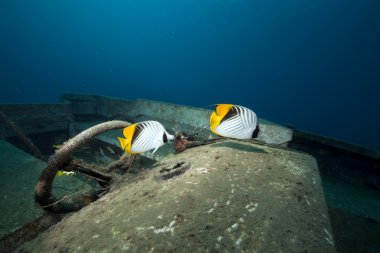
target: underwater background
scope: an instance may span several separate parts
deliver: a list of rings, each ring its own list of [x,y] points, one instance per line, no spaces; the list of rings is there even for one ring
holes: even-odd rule
[[[323,0],[311,1],[289,0],[186,0],[64,1],[1,0],[0,5],[0,103],[57,103],[61,93],[72,92],[96,94],[117,97],[124,99],[145,98],[205,108],[215,103],[233,103],[250,107],[261,117],[280,123],[293,125],[297,128],[337,138],[346,141],[379,149],[380,143],[379,127],[380,87],[380,1],[374,0]]]

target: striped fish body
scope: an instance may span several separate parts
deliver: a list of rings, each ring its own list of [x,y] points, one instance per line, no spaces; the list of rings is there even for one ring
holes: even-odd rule
[[[227,104],[219,104],[216,108],[215,112],[212,113],[210,119],[210,130],[214,133],[221,136],[226,137],[240,139],[251,139],[257,127],[257,117],[255,113],[251,110],[245,107],[237,105]]]
[[[168,134],[164,127],[160,123],[156,121],[146,121],[137,123],[127,127],[123,130],[123,134],[125,138],[118,137],[121,146],[124,151],[129,154],[136,154],[146,152],[154,149],[153,153],[160,147],[169,141],[174,139],[174,136]]]

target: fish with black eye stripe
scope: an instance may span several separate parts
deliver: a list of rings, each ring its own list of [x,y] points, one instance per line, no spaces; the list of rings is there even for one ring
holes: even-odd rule
[[[129,154],[137,154],[145,152],[153,149],[153,153],[156,153],[157,149],[165,144],[169,141],[174,139],[174,136],[169,134],[162,125],[162,124],[156,121],[144,121],[129,126],[123,129],[123,134],[125,138],[119,137],[118,138],[121,146],[124,151]]]
[[[210,117],[210,130],[214,133],[220,136],[238,139],[249,139],[257,137],[257,135],[259,130],[256,113],[248,108],[242,106],[229,104],[218,104],[215,110]]]

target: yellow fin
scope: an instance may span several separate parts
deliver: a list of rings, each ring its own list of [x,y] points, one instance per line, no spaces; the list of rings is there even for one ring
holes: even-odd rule
[[[137,123],[134,124],[129,126],[125,128],[124,127],[123,133],[124,137],[132,142],[133,135],[135,131],[137,124]]]
[[[125,150],[128,154],[132,154],[131,149],[133,139],[133,135],[134,135],[136,129],[137,123],[136,123],[124,128],[123,133],[123,134],[125,138],[123,141],[124,144],[121,144],[124,151]],[[120,137],[119,140],[121,143]]]
[[[123,150],[125,151],[128,145],[128,140],[126,138],[118,137],[117,137],[120,143],[122,150]]]
[[[210,127],[211,131],[215,133],[215,131],[214,131],[216,127],[220,124],[221,118],[222,117],[218,117],[216,113],[214,111],[211,115],[210,120]]]
[[[216,112],[217,116],[218,116],[222,118],[230,111],[233,106],[232,104],[219,104],[216,108]]]

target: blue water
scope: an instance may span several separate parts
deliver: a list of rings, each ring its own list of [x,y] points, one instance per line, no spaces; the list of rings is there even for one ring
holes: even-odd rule
[[[0,5],[0,103],[36,103],[57,102],[62,92],[94,93],[128,99],[140,97],[201,107],[217,103],[234,103],[250,107],[261,117],[280,123],[292,124],[297,128],[380,149],[380,113],[380,0],[320,0],[312,1],[290,0],[143,0],[103,1],[1,0]]]

